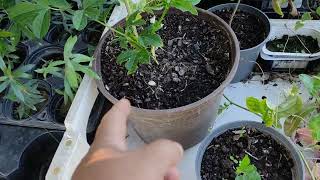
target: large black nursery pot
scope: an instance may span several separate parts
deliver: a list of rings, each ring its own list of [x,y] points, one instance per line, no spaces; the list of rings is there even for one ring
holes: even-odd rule
[[[62,131],[42,129],[40,128],[31,128],[8,125],[0,125],[0,180],[44,180],[49,166],[59,144],[64,132]]]
[[[269,37],[271,29],[271,27],[269,19],[265,13],[258,9],[254,7],[247,5],[243,4],[239,4],[238,10],[252,15],[257,17],[257,18],[263,25],[263,27],[266,31],[265,38],[262,42],[253,47],[252,47],[245,49],[241,49],[240,52],[240,60],[238,69],[234,78],[231,83],[236,83],[246,79],[251,73],[254,67],[259,56],[260,52],[262,48],[266,43]],[[207,10],[214,13],[216,12],[228,10],[232,10],[236,7],[236,3],[226,3],[228,4],[223,4],[215,6]],[[239,40],[241,44],[241,40],[239,39]]]
[[[171,109],[159,109],[161,110],[145,109],[136,107],[132,107],[131,113],[129,118],[133,123],[135,129],[138,134],[144,141],[149,142],[161,138],[167,138],[179,142],[186,148],[190,147],[200,142],[207,134],[209,128],[216,117],[223,91],[233,78],[235,74],[239,61],[240,54],[239,49],[239,44],[234,33],[228,25],[221,19],[215,15],[207,11],[198,8],[199,15],[196,17],[207,22],[213,26],[218,27],[226,34],[227,38],[230,42],[230,46],[231,52],[229,53],[231,66],[228,70],[228,74],[226,78],[217,89],[205,97],[193,103],[184,106]],[[98,74],[101,77],[102,72],[101,57],[104,42],[108,39],[112,32],[108,31],[101,39],[95,53],[94,69]],[[119,99],[116,98],[107,90],[103,80],[97,80],[97,84],[99,89],[105,97],[113,103],[117,103]],[[170,9],[168,16],[178,13],[183,13],[175,9]],[[126,20],[123,20],[114,26],[123,26]]]
[[[282,134],[276,129],[267,127],[263,124],[258,122],[250,121],[235,121],[237,122],[228,123],[213,129],[211,133],[201,144],[197,153],[195,167],[197,178],[197,180],[202,180],[207,178],[202,178],[201,167],[203,163],[211,165],[210,170],[215,168],[214,162],[204,162],[204,156],[206,152],[213,146],[217,146],[217,144],[211,144],[213,140],[217,138],[225,133],[230,130],[240,129],[247,128],[252,128],[260,132],[264,135],[269,136],[279,144],[283,146],[286,150],[291,158],[293,162],[293,169],[291,167],[292,179],[297,180],[303,180],[305,175],[305,170],[303,161],[296,147],[291,140]],[[216,161],[221,163],[225,163],[223,157],[219,156],[222,159],[216,159]],[[268,149],[271,155],[273,151],[281,151],[277,149]],[[252,161],[253,154],[249,156]],[[233,158],[238,154],[232,154]],[[223,149],[223,147],[216,147],[220,149]],[[228,152],[225,152],[226,156],[228,155]],[[238,151],[242,151],[241,147]],[[290,163],[286,161],[286,165]],[[258,161],[262,161],[259,158]],[[279,161],[282,159],[280,157]],[[278,161],[278,159],[275,160]],[[236,141],[238,140],[233,140]],[[266,150],[261,150],[264,151]],[[261,158],[263,157],[258,157]]]

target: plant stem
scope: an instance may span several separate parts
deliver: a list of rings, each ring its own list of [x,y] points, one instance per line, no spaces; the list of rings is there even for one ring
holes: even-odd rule
[[[66,19],[64,12],[61,10],[59,10],[62,17],[63,25],[64,29],[71,34],[72,32],[69,30]]]
[[[316,180],[316,179],[313,174],[311,169],[306,159],[303,154],[303,153],[299,148],[298,150],[300,155],[304,163],[305,164],[308,171],[310,175],[312,180]]]
[[[155,51],[155,47],[152,46],[151,49],[152,57],[156,64],[159,65],[159,61],[158,63]]]
[[[119,31],[105,23],[99,20],[93,20],[96,22],[106,27],[112,31],[124,37],[133,44],[141,48],[144,48],[140,46],[136,41],[137,40],[135,40],[123,33]]]
[[[234,10],[229,21],[229,25],[231,26],[232,22],[237,11],[240,3],[241,1],[242,0],[238,0],[238,1]]]
[[[128,15],[129,17],[132,13],[132,9],[131,11],[129,0],[124,0],[125,6],[127,10]],[[133,32],[136,38],[138,38],[139,37],[138,32],[136,26],[132,25]]]
[[[164,19],[164,18],[167,14],[169,10],[171,5],[171,0],[170,3],[166,5],[166,6],[159,20],[160,25]]]
[[[253,112],[252,112],[248,109],[247,108],[240,105],[234,102],[227,97],[228,96],[223,95],[226,100],[232,105],[234,105],[242,109],[251,113],[253,113],[258,116],[261,117],[261,115],[257,113]]]

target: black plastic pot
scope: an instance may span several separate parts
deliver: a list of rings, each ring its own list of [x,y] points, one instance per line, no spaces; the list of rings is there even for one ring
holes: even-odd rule
[[[63,26],[61,25],[51,25],[51,26],[48,32],[44,38],[44,40],[51,44],[64,45],[68,38],[71,34],[70,33],[65,31]]]
[[[204,0],[200,2],[197,6],[204,9],[208,9],[214,6],[227,3],[232,3],[235,1],[233,0]],[[261,9],[263,1],[264,0],[242,0],[241,3],[249,5],[255,7],[259,9]]]
[[[83,41],[88,44],[96,47],[99,42],[101,36],[105,28],[104,26],[98,23],[92,22],[88,24],[88,25],[81,34]]]
[[[294,180],[303,180],[304,178],[305,173],[304,164],[300,156],[298,151],[293,143],[286,137],[276,130],[272,128],[267,128],[264,124],[256,122],[250,121],[236,121],[238,122],[229,123],[219,127],[212,129],[212,131],[210,135],[202,142],[199,148],[196,159],[196,168],[197,180],[201,180],[201,173],[200,173],[202,161],[205,152],[207,148],[213,139],[221,135],[229,130],[246,127],[253,128],[254,128],[263,133],[270,136],[280,144],[284,146],[290,154],[294,162],[294,167],[292,170],[292,175]]]
[[[44,180],[47,170],[63,135],[63,131],[50,131],[43,129],[29,128],[14,126],[0,125],[0,178],[8,180]]]
[[[30,51],[30,47],[27,44],[23,43],[19,43],[16,48],[16,50],[13,54],[17,55],[19,58],[21,62],[25,61],[28,57],[30,54],[29,54],[31,50]]]
[[[3,19],[0,23],[0,29],[8,29],[10,26],[10,22],[9,18],[3,18]],[[4,12],[0,12],[0,17],[4,17],[7,16]]]
[[[5,118],[6,119],[0,119],[0,123],[3,124],[7,124],[19,126],[37,127],[41,128],[52,129],[64,130],[65,129],[64,125],[54,124],[56,123],[51,122],[51,121],[48,114],[48,106],[51,101],[52,97],[52,89],[50,85],[50,84],[45,81],[40,81],[39,79],[39,88],[43,90],[44,91],[46,91],[48,99],[44,102],[38,111],[28,117],[23,119],[19,119],[14,113],[14,110],[17,105],[17,104],[11,101],[7,100],[6,99],[2,107],[2,111]]]
[[[42,67],[50,61],[53,60],[63,60],[63,48],[59,46],[53,45],[49,45],[38,49],[33,54],[32,53],[28,59],[27,58],[26,64],[33,64],[35,65],[33,69],[32,70],[33,75],[34,73],[34,78],[40,79],[44,79],[43,74],[39,74],[35,72],[34,71],[34,70]],[[63,87],[63,79],[51,76],[49,74],[45,80],[49,82],[53,87],[52,88],[54,89]]]
[[[32,51],[30,46],[26,43],[28,42],[20,42],[16,47],[16,51],[10,54],[16,55],[19,59],[18,60],[19,63],[13,63],[13,65],[12,69],[14,70],[18,68],[21,64],[23,64],[30,54],[31,50]]]
[[[254,67],[259,56],[259,54],[262,48],[266,42],[270,34],[271,28],[270,22],[268,18],[263,12],[256,8],[248,5],[242,4],[240,4],[238,8],[238,9],[242,11],[253,15],[257,17],[264,25],[265,26],[261,28],[265,28],[267,33],[265,40],[263,41],[259,44],[254,47],[249,48],[240,50],[240,61],[238,69],[234,78],[231,83],[236,83],[242,80],[245,80],[251,73]],[[233,9],[236,7],[236,3],[231,3],[227,4],[224,4],[212,7],[213,8],[207,9],[210,11],[214,13],[222,10],[226,10]]]
[[[225,32],[230,42],[230,55],[231,65],[228,76],[226,78],[217,89],[205,97],[193,103],[180,107],[169,109],[153,110],[155,109],[144,109],[137,107],[133,107],[129,118],[133,123],[135,129],[138,134],[144,141],[149,142],[157,139],[164,138],[170,139],[178,142],[182,144],[184,148],[188,148],[200,142],[208,134],[208,129],[216,118],[219,106],[223,93],[223,91],[232,80],[236,71],[239,61],[240,52],[239,45],[234,33],[228,25],[221,19],[215,15],[207,11],[198,8],[199,15],[196,18],[207,21],[211,26],[219,27],[221,31]],[[101,55],[104,50],[103,45],[112,32],[108,31],[101,39],[95,53],[95,60],[93,63],[93,68],[101,78],[102,71],[101,67]],[[101,93],[114,104],[119,101],[107,90],[102,78],[101,80],[97,80],[97,85]],[[182,12],[181,11],[174,9],[169,9],[169,15],[174,15]],[[125,25],[125,20],[124,19],[114,26],[116,27]]]
[[[63,26],[61,25],[52,25],[44,38],[45,41],[52,45],[60,46],[63,48],[67,40],[70,36],[81,35],[79,32],[74,32],[70,33],[65,31]],[[82,36],[79,36],[78,40],[74,47],[74,52],[78,52],[83,51],[83,50],[88,48],[88,44],[82,40]]]
[[[64,100],[63,96],[56,94],[52,99],[52,100],[49,105],[48,110],[49,116],[50,114],[50,119],[58,124],[64,125],[65,118],[66,118],[69,107],[63,107]],[[90,115],[89,118],[87,126],[87,133],[90,133],[94,131],[97,127],[103,114],[105,99],[102,94],[99,94],[95,102]],[[64,110],[64,112],[58,111],[62,109]]]

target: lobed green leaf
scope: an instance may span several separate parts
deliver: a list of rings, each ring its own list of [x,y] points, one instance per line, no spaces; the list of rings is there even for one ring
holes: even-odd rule
[[[320,114],[315,115],[317,116],[312,117],[308,125],[308,128],[311,130],[312,134],[314,140],[319,141],[320,141]]]
[[[198,15],[197,9],[193,6],[193,1],[191,0],[171,0],[171,6],[172,6],[184,12],[189,12],[194,15]]]
[[[47,9],[43,9],[45,10],[41,10],[35,18],[32,24],[32,30],[36,38],[37,37],[38,39],[42,39],[47,33],[49,29],[50,25],[51,15],[51,11]]]

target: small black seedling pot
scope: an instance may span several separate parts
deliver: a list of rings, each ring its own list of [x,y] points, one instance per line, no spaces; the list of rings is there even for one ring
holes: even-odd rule
[[[81,34],[83,41],[84,42],[90,45],[95,46],[99,43],[100,38],[105,28],[104,26],[98,23],[93,22],[87,25],[87,26]]]
[[[64,125],[64,123],[69,107],[64,107],[64,97],[60,95],[56,94],[52,99],[48,107],[48,112],[51,120],[56,123],[59,124]],[[93,107],[90,115],[89,118],[87,126],[87,133],[90,133],[94,131],[97,127],[100,121],[101,117],[105,108],[105,101],[106,101],[102,94],[99,94]],[[65,111],[64,108],[68,108]]]
[[[30,128],[14,126],[0,125],[0,161],[1,159],[0,168],[0,179],[13,180],[44,180],[47,171],[57,148],[62,138],[64,131],[49,131],[44,129]]]
[[[34,76],[34,78],[40,79],[44,79],[43,74],[40,74],[34,71],[35,70],[42,67],[52,60],[63,60],[63,49],[61,46],[53,45],[49,45],[38,49],[27,59],[26,64],[34,64],[34,69],[33,67],[32,72]],[[53,89],[57,89],[63,87],[63,79],[55,77],[48,75],[46,79],[45,80],[51,84],[52,88]]]
[[[48,32],[44,38],[44,40],[51,44],[62,45],[64,45],[68,38],[71,34],[64,29],[63,25],[58,25],[52,24]]]
[[[17,104],[9,100],[5,100],[5,101],[2,107],[2,111],[5,117],[5,119],[0,119],[0,123],[4,124],[8,124],[20,126],[37,127],[49,129],[57,129],[64,130],[64,126],[62,125],[56,124],[51,122],[49,117],[48,114],[48,105],[50,102],[52,98],[52,89],[49,83],[45,81],[41,80],[39,80],[39,90],[45,92],[46,99],[43,103],[39,103],[41,104],[37,111],[27,117],[20,119],[14,111],[15,107],[16,108]]]

